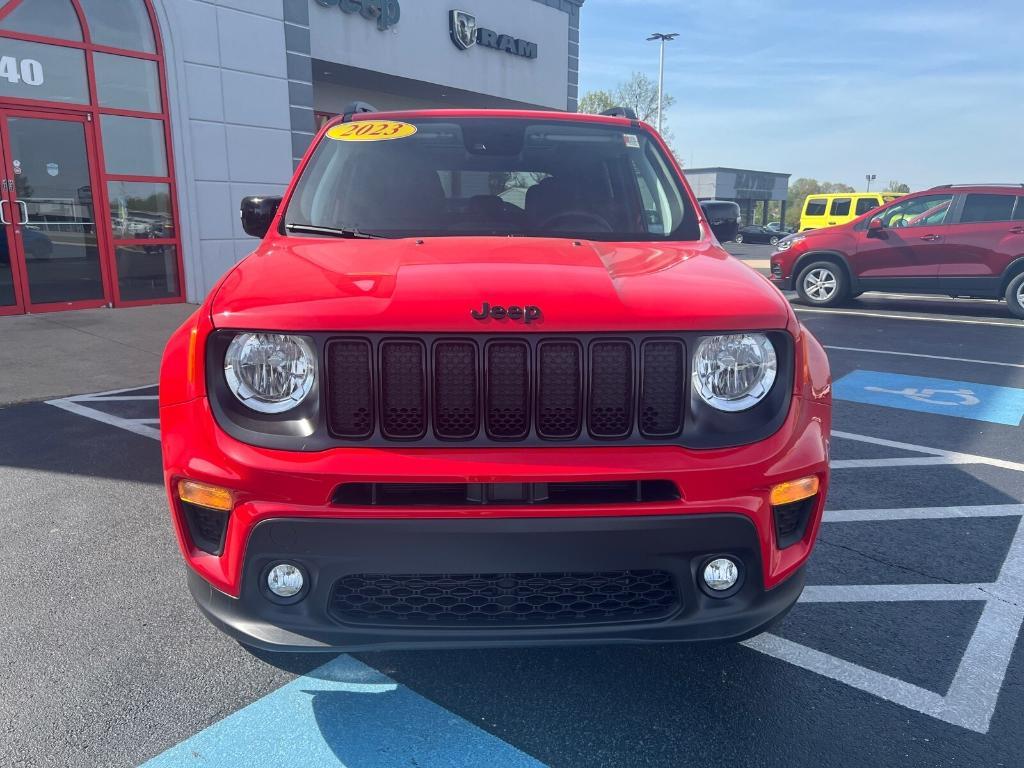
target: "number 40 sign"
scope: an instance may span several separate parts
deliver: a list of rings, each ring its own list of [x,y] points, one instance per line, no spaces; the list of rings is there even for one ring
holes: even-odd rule
[[[33,86],[40,86],[45,82],[43,67],[39,61],[32,59],[24,59],[20,60],[11,56],[0,56],[0,78],[4,78],[14,84],[21,82]]]

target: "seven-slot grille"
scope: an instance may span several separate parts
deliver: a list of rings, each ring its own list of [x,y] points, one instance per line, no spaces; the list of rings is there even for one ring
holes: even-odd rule
[[[326,347],[328,425],[333,436],[343,440],[415,441],[433,439],[444,441],[512,442],[532,440],[601,442],[635,438],[655,440],[678,436],[683,429],[686,356],[683,341],[676,338],[633,339],[612,337],[583,340],[556,337],[529,340],[505,337],[437,338],[432,340],[398,337],[368,338],[333,338]]]

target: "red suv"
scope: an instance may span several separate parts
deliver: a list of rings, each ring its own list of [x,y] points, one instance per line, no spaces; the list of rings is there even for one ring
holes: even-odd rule
[[[825,502],[831,406],[828,359],[777,289],[720,248],[664,142],[644,123],[625,117],[506,111],[351,113],[324,127],[284,197],[243,200],[245,231],[263,237],[256,251],[230,271],[168,344],[161,367],[160,410],[166,489],[193,596],[209,619],[244,643],[270,649],[322,650],[417,646],[738,639],[761,631],[797,601]]]
[[[1024,185],[945,185],[899,198],[848,223],[794,235],[783,240],[771,259],[772,281],[782,289],[795,289],[804,303],[829,307],[867,291],[907,292],[1005,300],[1012,314],[1024,319]]]

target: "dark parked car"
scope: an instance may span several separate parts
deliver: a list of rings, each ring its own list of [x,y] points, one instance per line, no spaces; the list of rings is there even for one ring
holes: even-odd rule
[[[753,225],[740,227],[734,239],[738,243],[746,242],[755,243],[767,243],[771,245],[776,245],[786,234],[768,226]]]
[[[740,215],[740,209],[737,203],[725,201],[710,200],[699,203],[716,238],[722,243],[734,240],[738,231]]]

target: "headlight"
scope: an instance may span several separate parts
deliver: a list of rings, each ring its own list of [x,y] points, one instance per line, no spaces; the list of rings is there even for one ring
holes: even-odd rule
[[[751,408],[763,399],[771,389],[777,374],[777,356],[771,341],[764,334],[735,334],[706,337],[698,344],[693,363],[692,380],[694,389],[704,402],[720,411],[737,412]]]
[[[307,340],[299,336],[265,333],[241,333],[232,340],[225,355],[224,368],[226,381],[233,394],[248,407],[261,413],[274,414],[285,412],[299,405],[312,390],[316,378],[317,366],[315,353]]]
[[[805,236],[792,236],[782,240],[777,243],[777,250],[782,251],[787,250],[795,244],[805,239]]]

